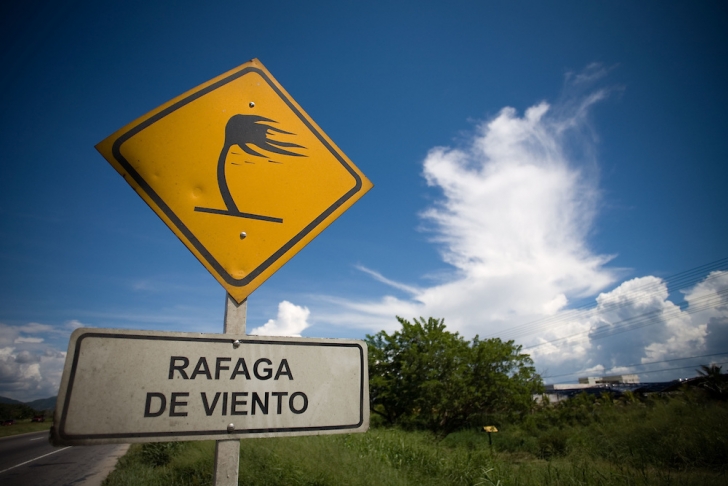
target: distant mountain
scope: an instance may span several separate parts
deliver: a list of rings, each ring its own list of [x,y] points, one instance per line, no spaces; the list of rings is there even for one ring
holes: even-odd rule
[[[1,396],[0,397],[0,403],[15,404],[22,404],[24,403],[13,399]]]
[[[53,396],[48,398],[34,400],[25,404],[38,411],[51,410],[55,409],[57,397]]]
[[[1,396],[0,397],[0,403],[11,404],[23,404],[28,406],[37,411],[51,410],[55,409],[57,396],[42,399],[38,399],[27,403]]]

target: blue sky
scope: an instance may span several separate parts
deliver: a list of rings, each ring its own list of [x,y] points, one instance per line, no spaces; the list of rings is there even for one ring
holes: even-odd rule
[[[577,376],[665,370],[641,375],[643,382],[693,375],[697,364],[728,361],[727,232],[727,167],[728,9],[723,2],[264,2],[26,2],[4,8],[0,21],[2,106],[0,119],[0,395],[27,400],[55,394],[70,331],[77,326],[211,332],[222,332],[224,290],[96,151],[94,145],[134,119],[174,97],[252,58],[258,58],[307,112],[376,186],[250,296],[248,331],[322,337],[361,337],[383,329],[396,330],[395,315],[444,317],[449,327],[465,335],[512,337],[529,349],[547,381],[574,381]],[[702,266],[687,278],[669,277]]]

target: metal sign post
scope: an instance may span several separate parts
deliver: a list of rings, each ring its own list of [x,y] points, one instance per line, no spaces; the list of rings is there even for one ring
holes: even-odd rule
[[[271,75],[256,58],[177,97],[128,124],[97,145],[99,151],[227,291],[223,334],[79,328],[71,335],[51,435],[53,445],[77,445],[194,440],[216,440],[215,485],[238,485],[240,438],[273,437],[365,432],[369,425],[367,344],[360,340],[246,336],[247,296],[373,187],[371,183]]]
[[[238,486],[240,446],[240,439],[216,440],[214,482],[215,486]],[[226,303],[224,319],[224,334],[231,334],[242,335],[246,333],[246,325],[247,297],[241,304],[237,304],[231,296],[226,293]]]

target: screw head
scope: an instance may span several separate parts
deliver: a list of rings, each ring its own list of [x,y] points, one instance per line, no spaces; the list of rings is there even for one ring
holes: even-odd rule
[[[240,238],[241,240],[246,238],[247,236],[246,232],[241,232],[240,234]]]
[[[250,103],[249,101],[249,107],[251,108],[255,107],[255,103],[251,101]]]
[[[227,429],[228,432],[233,432],[235,428],[233,423],[229,423],[231,424],[228,424]]]
[[[233,344],[234,348],[238,348],[240,346],[241,342],[240,340],[237,340],[233,341]]]

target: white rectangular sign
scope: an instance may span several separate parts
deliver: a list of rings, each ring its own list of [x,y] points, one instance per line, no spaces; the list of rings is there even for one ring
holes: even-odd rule
[[[116,330],[81,328],[72,334],[58,398],[52,434],[53,443],[59,445],[222,439],[363,432],[369,428],[368,370],[366,343],[357,340],[259,337],[243,335]]]

